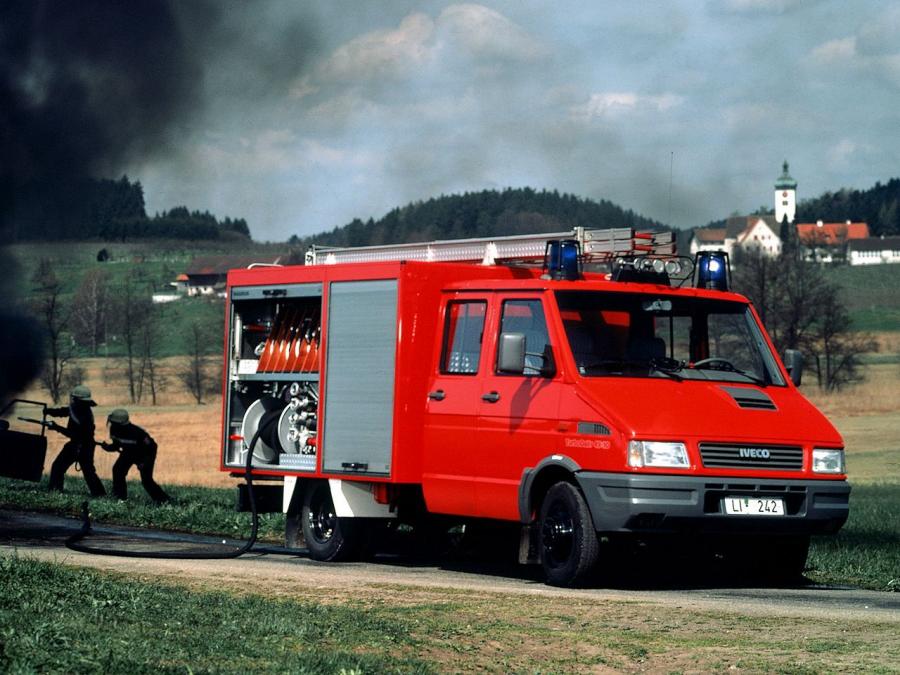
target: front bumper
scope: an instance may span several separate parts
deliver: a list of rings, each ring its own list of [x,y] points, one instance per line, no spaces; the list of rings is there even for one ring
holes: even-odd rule
[[[824,534],[836,532],[846,522],[849,512],[850,485],[844,480],[796,480],[624,474],[592,472],[577,472],[575,476],[587,501],[597,532],[665,533],[682,532],[715,533],[754,532],[770,534]],[[722,499],[727,496],[778,497],[784,499],[785,515],[760,517],[725,515]]]

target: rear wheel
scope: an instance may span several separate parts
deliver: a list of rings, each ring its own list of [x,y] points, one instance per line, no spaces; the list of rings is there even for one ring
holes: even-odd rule
[[[356,555],[361,541],[359,525],[353,518],[340,518],[336,515],[328,483],[323,481],[314,484],[307,490],[301,513],[301,524],[306,545],[312,558],[321,561],[338,561],[350,559]]]
[[[599,557],[599,543],[586,502],[577,487],[567,482],[560,482],[553,485],[546,494],[540,512],[540,558],[549,585],[572,587],[584,584],[593,572]]]

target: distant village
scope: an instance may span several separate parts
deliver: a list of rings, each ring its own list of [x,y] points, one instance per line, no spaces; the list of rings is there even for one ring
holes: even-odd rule
[[[784,233],[794,235],[807,260],[824,264],[870,265],[900,263],[900,236],[872,237],[867,223],[848,220],[841,222],[827,222],[822,220],[812,223],[795,223],[798,182],[789,174],[789,165],[785,160],[783,171],[774,184],[774,215],[733,216],[727,219],[724,227],[694,228],[690,241],[690,252],[693,257],[698,251],[725,250],[732,258],[738,250],[748,251],[753,249],[775,258],[781,253]]]
[[[689,252],[692,257],[699,251],[724,250],[733,258],[741,251],[755,251],[776,258],[782,251],[784,235],[794,236],[806,260],[823,264],[874,265],[900,263],[900,236],[871,236],[867,222],[832,222],[820,220],[810,223],[795,223],[798,182],[789,174],[789,164],[785,161],[780,175],[774,183],[774,214],[767,215],[732,216],[727,219],[724,227],[694,228],[690,237]],[[224,297],[228,270],[256,264],[281,264],[280,255],[262,261],[258,255],[253,257],[241,256],[208,256],[194,259],[186,270],[170,283],[174,291],[154,294],[153,301],[159,303],[174,301],[182,297],[209,296]]]

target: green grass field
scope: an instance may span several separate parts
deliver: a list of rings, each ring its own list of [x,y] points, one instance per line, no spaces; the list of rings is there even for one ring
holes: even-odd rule
[[[6,673],[46,672],[163,673],[280,671],[285,672],[428,672],[426,664],[411,655],[415,639],[410,635],[411,624],[385,612],[364,612],[352,607],[331,607],[316,603],[211,592],[200,592],[15,557],[0,557],[0,670]],[[400,650],[409,656],[395,656]]]
[[[900,286],[900,265],[847,266],[825,267],[826,278],[839,284],[844,289],[844,299],[848,306],[855,329],[865,331],[900,331],[900,295],[897,291]]]
[[[764,615],[726,607],[717,609],[612,598],[520,594],[382,584],[341,584],[332,588],[298,583],[264,596],[216,579],[196,586],[168,577],[104,572],[6,554],[0,557],[0,671],[14,673],[47,672],[150,672],[179,673],[214,672],[379,673],[404,672],[768,672],[791,673],[850,672],[895,672],[900,653],[896,622],[873,616],[808,616],[768,611]]]

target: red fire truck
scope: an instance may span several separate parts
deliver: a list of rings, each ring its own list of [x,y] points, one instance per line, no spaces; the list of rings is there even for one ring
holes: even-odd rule
[[[221,470],[238,475],[246,463],[287,515],[289,542],[303,541],[315,560],[349,560],[377,528],[447,516],[521,524],[520,560],[540,561],[551,585],[583,584],[598,563],[601,538],[683,534],[725,541],[775,574],[799,575],[804,568],[810,535],[837,532],[848,516],[849,494],[841,435],[798,390],[803,360],[790,350],[781,361],[749,300],[728,290],[729,266],[724,252],[700,253],[695,260],[675,256],[670,235],[580,228],[567,233],[347,249],[312,248],[304,265],[233,270],[228,278]]]

